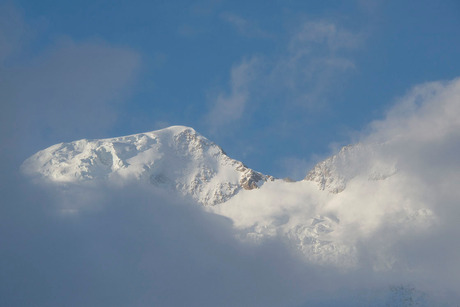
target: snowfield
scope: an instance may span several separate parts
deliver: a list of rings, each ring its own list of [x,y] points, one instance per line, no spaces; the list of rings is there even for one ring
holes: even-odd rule
[[[256,243],[272,238],[280,238],[300,252],[308,262],[345,268],[355,267],[359,260],[357,245],[377,234],[383,227],[395,232],[413,232],[428,231],[437,218],[417,195],[412,195],[409,191],[401,192],[397,188],[409,186],[411,178],[401,169],[397,169],[395,158],[387,155],[386,151],[390,144],[359,144],[345,147],[338,153],[315,166],[307,175],[305,179],[297,182],[287,182],[249,169],[242,163],[227,156],[222,149],[189,127],[174,126],[161,130],[116,138],[97,140],[82,140],[54,145],[35,154],[24,162],[21,169],[25,174],[67,189],[74,187],[100,183],[122,186],[135,183],[146,185],[183,196],[203,205],[205,210],[231,219],[240,240]],[[374,266],[376,270],[384,270],[392,267],[395,261],[382,246],[376,253]]]
[[[120,184],[135,181],[147,182],[155,186],[173,190],[191,197],[204,205],[213,205],[224,202],[243,189],[253,189],[269,180],[273,180],[273,177],[263,175],[248,168],[240,162],[230,158],[223,152],[221,148],[197,133],[191,128],[180,126],[175,126],[166,129],[123,137],[99,140],[81,140],[69,143],[57,144],[39,152],[26,160],[22,166],[23,173],[33,176],[38,175],[53,182],[63,184],[76,184],[88,181],[107,181]]]

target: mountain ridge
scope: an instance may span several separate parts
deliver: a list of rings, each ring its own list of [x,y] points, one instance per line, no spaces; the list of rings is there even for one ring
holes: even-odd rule
[[[28,176],[37,176],[59,184],[81,183],[90,180],[138,180],[147,181],[156,186],[171,188],[191,197],[204,205],[213,205],[224,202],[237,193],[242,189],[248,190],[255,189],[267,181],[274,180],[274,177],[262,174],[247,167],[241,162],[228,157],[220,147],[198,133],[192,128],[184,126],[172,126],[165,129],[119,137],[93,140],[83,139],[71,142],[56,144],[38,152],[27,159],[21,166],[21,171]]]
[[[266,239],[277,237],[294,247],[304,255],[307,261],[314,263],[351,267],[359,262],[358,242],[371,237],[386,223],[396,229],[427,229],[435,219],[433,214],[414,194],[413,199],[392,192],[402,184],[407,184],[412,179],[396,169],[396,159],[385,151],[387,144],[357,144],[344,147],[336,154],[319,163],[300,181],[290,182],[252,170],[239,161],[232,159],[217,145],[198,133],[192,128],[181,126],[173,126],[165,129],[122,137],[94,140],[81,140],[53,145],[33,155],[22,164],[21,169],[24,174],[64,187],[63,191],[71,190],[72,186],[93,182],[114,183],[116,187],[141,183],[161,189],[169,193],[177,193],[202,205],[205,211],[229,218],[239,238],[244,241],[259,242]],[[380,250],[376,267],[385,268],[391,265],[392,261]]]
[[[38,176],[56,183],[75,183],[90,180],[112,179],[118,175],[122,177],[130,177],[126,169],[132,164],[128,160],[152,148],[159,139],[169,142],[167,146],[171,145],[170,141],[175,137],[180,137],[183,139],[176,139],[176,148],[180,155],[190,154],[207,146],[212,151],[211,155],[221,156],[222,163],[229,163],[235,166],[236,170],[242,174],[239,180],[239,187],[247,190],[256,189],[264,182],[278,179],[273,176],[263,174],[247,167],[244,163],[231,158],[224,152],[222,148],[197,132],[191,127],[177,125],[158,130],[118,137],[99,139],[83,139],[70,142],[56,144],[38,152],[25,160],[21,167],[21,171],[28,176]],[[325,190],[332,193],[340,193],[345,189],[346,183],[352,176],[343,175],[344,171],[338,164],[343,164],[350,154],[363,149],[360,144],[344,146],[338,153],[316,164],[306,175],[303,180],[316,182],[320,190]],[[234,182],[227,181],[225,185],[232,184],[231,191],[225,192],[226,197],[205,200],[194,198],[205,205],[221,203],[227,200],[236,193]],[[149,178],[150,182],[155,185],[164,185],[172,179],[160,173]],[[203,174],[192,180],[194,186],[211,180]],[[158,163],[163,158],[161,154],[149,157]],[[149,168],[152,161],[144,160],[143,168]],[[208,169],[203,172],[214,172]],[[139,173],[131,167],[131,171]],[[296,182],[291,180],[284,180],[290,182]],[[189,194],[183,190],[183,194]],[[135,146],[135,150],[131,147]]]

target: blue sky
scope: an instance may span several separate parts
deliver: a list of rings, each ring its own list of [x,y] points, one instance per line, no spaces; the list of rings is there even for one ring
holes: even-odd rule
[[[187,1],[24,1],[2,1],[0,12],[0,51],[3,110],[3,133],[15,135],[14,145],[20,147],[19,160],[55,143],[82,138],[110,137],[154,130],[171,125],[189,125],[224,148],[229,155],[260,171],[280,177],[290,176],[300,180],[312,165],[341,146],[356,141],[369,122],[383,117],[388,108],[415,85],[435,80],[450,80],[458,76],[460,69],[460,3],[455,1]]]

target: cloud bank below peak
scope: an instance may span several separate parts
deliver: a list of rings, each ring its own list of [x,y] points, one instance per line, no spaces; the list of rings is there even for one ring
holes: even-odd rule
[[[360,138],[361,147],[380,145],[361,159],[352,160],[352,168],[365,163],[371,165],[396,161],[397,173],[385,180],[369,180],[368,176],[353,176],[345,190],[335,196],[320,190],[311,182],[273,184],[273,190],[268,183],[258,190],[244,192],[231,203],[226,203],[228,212],[220,212],[225,218],[204,212],[186,200],[139,186],[112,187],[103,185],[84,187],[80,190],[65,189],[61,195],[51,187],[41,190],[14,176],[11,171],[2,173],[2,194],[7,205],[2,207],[1,238],[7,248],[3,255],[12,266],[3,268],[0,277],[2,299],[9,305],[59,306],[65,302],[71,306],[91,305],[106,306],[194,305],[199,306],[265,306],[396,305],[408,300],[427,305],[452,305],[459,300],[459,266],[460,250],[455,241],[460,229],[458,223],[460,195],[456,185],[460,179],[458,151],[460,138],[458,126],[460,79],[447,82],[433,82],[415,87],[392,108],[382,120],[374,122]],[[344,270],[330,265],[318,265],[300,258],[277,232],[255,245],[234,239],[244,227],[256,231],[299,221],[315,222],[313,231],[324,230],[318,226],[339,226],[339,239],[354,246],[355,265]],[[84,208],[77,214],[58,214],[55,208]]]
[[[342,178],[344,186],[337,194],[320,192],[311,182],[281,183],[268,183],[259,190],[240,194],[224,206],[218,206],[214,211],[232,219],[243,238],[287,237],[314,262],[319,260],[346,266],[348,261],[355,267],[381,274],[397,274],[399,279],[431,293],[452,293],[457,301],[460,292],[458,262],[460,251],[455,238],[460,229],[456,220],[460,213],[458,202],[460,194],[456,186],[460,179],[460,102],[460,78],[450,81],[426,83],[415,87],[397,101],[383,119],[372,122],[357,140],[358,144],[345,149],[328,162],[330,167],[326,172],[334,171],[338,179]],[[315,244],[324,240],[327,244]],[[396,272],[404,272],[402,277]]]

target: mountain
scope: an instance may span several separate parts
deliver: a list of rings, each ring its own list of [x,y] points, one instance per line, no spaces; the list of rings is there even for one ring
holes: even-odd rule
[[[230,158],[225,153],[220,147],[199,134],[192,128],[181,126],[174,126],[161,130],[121,137],[97,140],[88,140],[84,139],[68,143],[60,143],[38,152],[26,160],[21,167],[23,172],[30,176],[38,176],[53,182],[64,184],[80,183],[92,180],[96,181],[105,180],[123,182],[137,180],[150,183],[155,186],[175,190],[205,205],[215,205],[226,201],[240,191],[256,189],[267,181],[275,180],[272,176],[267,176],[246,167],[243,163]]]
[[[430,226],[433,219],[433,213],[424,206],[424,201],[416,194],[410,195],[410,180],[403,170],[397,169],[397,159],[388,152],[388,144],[358,144],[344,147],[335,155],[319,163],[299,182],[290,182],[262,174],[227,156],[221,148],[189,127],[175,126],[161,130],[121,137],[97,140],[80,140],[68,143],[60,143],[38,152],[26,160],[21,166],[23,173],[66,189],[96,182],[111,182],[119,184],[140,183],[167,191],[173,191],[204,205],[205,210],[228,218],[232,221],[240,239],[257,242],[272,238],[279,238],[300,251],[309,262],[336,265],[341,267],[354,266],[359,262],[358,246],[379,232],[382,226],[397,232],[407,229],[424,229]],[[392,259],[386,257],[385,251],[375,248],[377,262],[374,267],[384,268],[392,265]]]
[[[319,163],[306,175],[305,180],[315,182],[321,190],[325,190],[332,193],[339,193],[345,190],[347,184],[350,180],[359,175],[366,175],[369,180],[383,180],[395,174],[397,170],[395,161],[382,154],[385,150],[386,144],[378,144],[364,145],[359,143],[352,145],[348,145],[344,147],[336,154]]]

